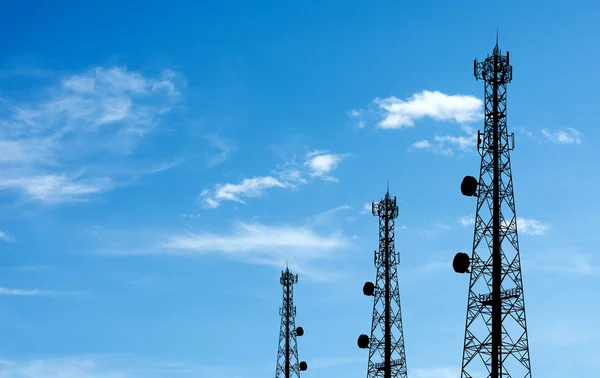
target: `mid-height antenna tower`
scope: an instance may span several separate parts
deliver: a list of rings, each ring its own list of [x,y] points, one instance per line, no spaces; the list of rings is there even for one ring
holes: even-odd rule
[[[478,180],[471,176],[466,176],[461,183],[461,194],[478,198],[475,218],[473,250],[471,257],[464,253],[459,253],[454,257],[453,268],[458,273],[470,272],[470,279],[465,336],[461,377],[484,376],[492,378],[531,377],[531,373],[519,248],[511,166],[509,153],[514,147],[514,134],[508,134],[506,119],[506,89],[512,78],[512,67],[509,61],[509,52],[502,56],[497,40],[492,55],[481,62],[475,60],[474,73],[476,78],[484,81],[485,97],[485,128],[483,133],[478,132],[478,150],[481,156],[480,176]]]
[[[363,349],[369,348],[369,356],[367,378],[407,378],[407,372],[400,300],[397,267],[399,260],[399,255],[395,250],[394,240],[395,234],[395,219],[398,215],[398,207],[396,203],[396,197],[390,198],[388,183],[388,190],[384,198],[378,203],[372,202],[372,214],[379,217],[379,250],[374,252],[374,263],[377,269],[376,283],[366,282],[363,288],[364,295],[374,297],[371,333],[370,337],[365,334],[360,335],[358,339],[358,346]]]
[[[286,270],[282,272],[280,282],[283,287],[283,303],[280,309],[281,322],[277,360],[276,374],[275,378],[300,378],[300,371],[307,371],[307,363],[303,361],[299,362],[297,344],[297,337],[303,335],[304,331],[302,327],[296,327],[295,322],[296,308],[293,302],[293,285],[298,283],[298,275],[291,273],[286,266]]]

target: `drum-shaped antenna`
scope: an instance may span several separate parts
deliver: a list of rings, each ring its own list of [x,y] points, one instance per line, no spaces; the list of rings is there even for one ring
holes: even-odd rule
[[[464,273],[468,272],[468,269],[470,265],[470,260],[469,256],[465,253],[460,252],[455,255],[455,256],[453,260],[453,268],[456,273],[464,274]]]
[[[472,176],[465,176],[461,184],[461,191],[464,196],[476,196],[478,182],[476,178]]]
[[[304,331],[302,327],[300,327],[300,326],[296,328],[296,335],[298,336],[302,336],[304,335]]]
[[[372,296],[374,295],[375,285],[371,282],[366,282],[363,287],[363,294],[366,296]]]
[[[305,361],[301,361],[299,364],[300,371],[306,371],[308,367],[306,362]]]
[[[361,334],[358,338],[357,343],[359,348],[363,349],[367,349],[369,346],[369,336],[368,336],[365,334]]]

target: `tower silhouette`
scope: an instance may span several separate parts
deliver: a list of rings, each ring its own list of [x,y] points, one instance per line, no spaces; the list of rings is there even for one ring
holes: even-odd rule
[[[396,197],[390,198],[388,183],[388,189],[384,198],[378,203],[372,202],[372,214],[379,217],[379,250],[374,252],[374,263],[377,269],[376,283],[366,282],[363,288],[364,295],[374,297],[371,333],[370,337],[365,334],[361,334],[358,339],[358,347],[364,349],[369,348],[369,356],[367,378],[407,378],[407,372],[399,290],[397,267],[399,260],[399,255],[395,250],[395,219],[398,215],[398,208],[396,204]]]
[[[283,287],[283,303],[280,312],[281,319],[276,372],[276,378],[300,378],[300,371],[307,371],[307,363],[303,361],[298,362],[297,337],[304,335],[303,327],[295,327],[295,322],[296,308],[293,302],[293,285],[298,283],[298,276],[291,273],[287,267],[285,271],[282,271],[280,282]]]
[[[481,156],[479,180],[467,175],[462,181],[461,188],[462,195],[477,197],[472,256],[460,252],[454,257],[453,268],[458,273],[470,272],[470,280],[461,378],[486,375],[491,378],[531,377],[531,373],[519,248],[511,166],[509,152],[514,149],[514,135],[507,132],[506,113],[507,106],[506,93],[507,84],[512,80],[512,67],[509,60],[509,52],[502,56],[497,39],[492,55],[481,62],[474,61],[474,72],[476,79],[484,80],[485,100],[485,124],[483,133],[478,132],[478,150]]]

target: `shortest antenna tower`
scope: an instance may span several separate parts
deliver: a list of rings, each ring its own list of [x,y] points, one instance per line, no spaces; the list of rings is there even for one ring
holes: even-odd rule
[[[276,378],[300,378],[300,371],[307,371],[307,363],[304,361],[298,362],[297,336],[302,336],[304,333],[303,327],[295,327],[295,322],[296,308],[293,303],[293,285],[298,283],[298,275],[291,273],[287,267],[281,276],[280,281],[283,288],[283,304],[280,310],[281,321],[276,372]]]

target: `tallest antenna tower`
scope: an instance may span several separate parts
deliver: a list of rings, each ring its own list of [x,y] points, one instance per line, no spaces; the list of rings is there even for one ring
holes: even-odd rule
[[[509,61],[509,52],[502,56],[497,40],[492,55],[481,62],[475,60],[474,69],[475,78],[484,81],[485,99],[485,125],[483,133],[478,132],[478,150],[481,156],[480,179],[466,175],[461,185],[462,195],[477,197],[473,249],[471,257],[464,253],[457,253],[452,266],[457,273],[470,272],[470,279],[463,359],[461,377],[486,376],[492,378],[531,378],[531,373],[520,260],[510,155],[510,151],[514,148],[514,134],[508,134],[506,119],[506,89],[512,78],[512,68]]]

